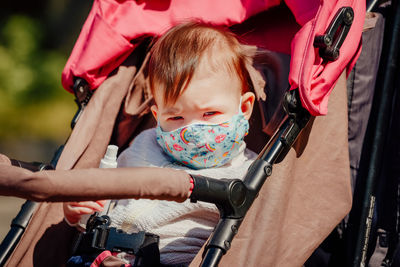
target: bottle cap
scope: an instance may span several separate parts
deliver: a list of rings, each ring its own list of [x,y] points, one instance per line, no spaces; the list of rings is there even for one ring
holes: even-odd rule
[[[116,160],[117,156],[118,148],[118,146],[113,145],[109,145],[107,148],[107,150],[105,154],[104,158],[115,160]]]
[[[107,150],[103,158],[101,159],[99,168],[116,168],[117,166],[117,157],[118,147],[114,145],[109,145],[107,148]]]

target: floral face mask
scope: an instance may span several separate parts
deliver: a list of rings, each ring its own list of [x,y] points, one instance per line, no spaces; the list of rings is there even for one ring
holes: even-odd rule
[[[169,132],[163,131],[158,123],[156,130],[157,141],[164,151],[176,161],[191,168],[198,169],[223,166],[238,155],[240,146],[244,143],[244,137],[248,134],[249,124],[241,110],[239,110],[239,113],[235,115],[228,121],[218,124],[191,124]]]

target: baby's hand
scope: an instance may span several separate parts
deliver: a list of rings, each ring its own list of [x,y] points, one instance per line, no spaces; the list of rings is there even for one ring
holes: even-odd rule
[[[106,202],[106,200],[101,200],[97,201],[93,201],[73,202],[67,202],[63,204],[64,215],[66,219],[70,224],[74,224],[78,223],[82,216],[83,215],[87,214],[91,214],[97,211],[102,211]]]

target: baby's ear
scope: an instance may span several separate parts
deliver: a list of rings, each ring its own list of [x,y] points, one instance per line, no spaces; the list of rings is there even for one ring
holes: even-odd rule
[[[255,99],[255,94],[252,92],[246,92],[246,93],[242,95],[241,104],[241,109],[243,113],[245,118],[248,120],[250,119],[252,112]]]
[[[150,108],[153,115],[156,121],[157,121],[157,117],[158,109],[156,105],[152,105],[151,108]]]

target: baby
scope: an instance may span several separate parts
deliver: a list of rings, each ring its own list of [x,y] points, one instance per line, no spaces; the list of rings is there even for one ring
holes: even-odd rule
[[[137,136],[129,148],[124,151],[118,159],[118,167],[165,167],[185,170],[190,173],[216,178],[242,178],[257,155],[246,148],[244,140],[249,128],[248,121],[252,112],[255,96],[251,91],[251,82],[246,66],[247,58],[235,36],[224,30],[199,23],[186,23],[174,27],[156,41],[152,48],[148,65],[150,86],[155,102],[151,111],[157,121],[157,127],[143,132]],[[199,202],[194,204],[189,201],[182,203],[142,199],[138,200],[119,200],[114,208],[109,214],[113,226],[128,232],[146,231],[160,236],[160,249],[161,263],[168,265],[188,265],[206,241],[219,219],[218,209],[212,204]],[[92,213],[101,209],[103,202],[64,203],[65,218],[71,223],[76,223],[83,214]],[[130,257],[124,256],[128,262]]]

